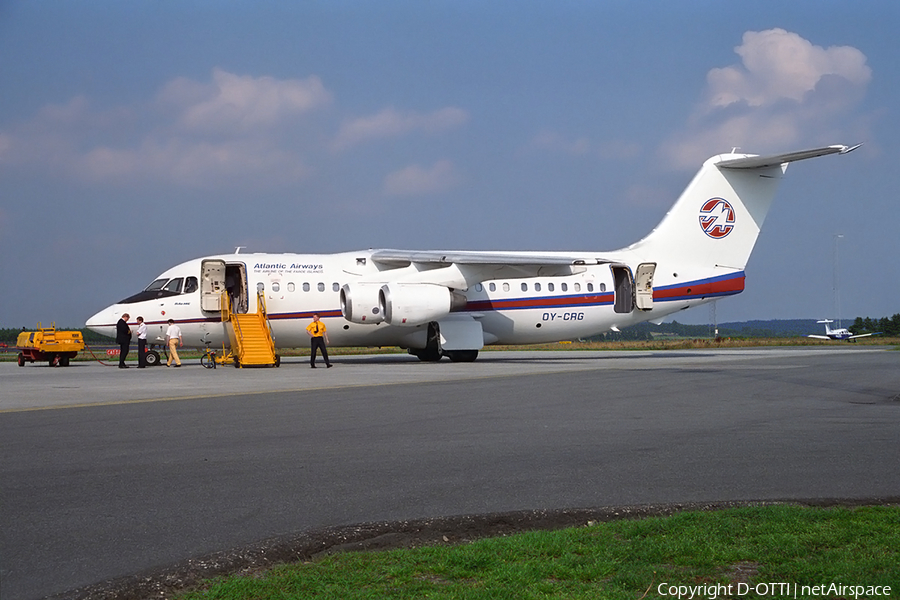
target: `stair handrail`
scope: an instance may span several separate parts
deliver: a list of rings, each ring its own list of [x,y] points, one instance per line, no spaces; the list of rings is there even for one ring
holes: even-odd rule
[[[223,291],[220,295],[220,303],[221,321],[223,322],[227,321],[231,319],[231,300],[230,296],[227,291]]]
[[[275,354],[274,333],[270,324],[263,290],[258,290],[258,314],[260,315],[261,323],[265,328],[268,333],[267,340],[267,344],[273,358]]]
[[[232,354],[240,360],[243,356],[243,347],[242,343],[243,335],[241,331],[240,321],[236,317],[236,313],[232,312],[231,307],[231,300],[227,291],[222,293],[222,301],[220,305],[222,308],[222,318],[223,322],[227,319],[231,324],[229,331],[229,336],[231,344],[231,348]]]

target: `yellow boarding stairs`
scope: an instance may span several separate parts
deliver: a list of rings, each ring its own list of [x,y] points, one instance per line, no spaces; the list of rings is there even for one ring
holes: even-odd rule
[[[231,326],[227,328],[229,334],[235,367],[254,366],[280,366],[280,358],[276,353],[271,329],[269,324],[266,310],[265,299],[263,293],[258,293],[258,311],[254,313],[235,313],[231,311],[229,295],[225,293],[222,297],[222,321],[229,321]]]

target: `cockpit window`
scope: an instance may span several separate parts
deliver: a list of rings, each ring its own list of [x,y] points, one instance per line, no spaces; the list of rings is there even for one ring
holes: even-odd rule
[[[198,288],[198,281],[196,277],[180,278],[171,279],[165,278],[161,278],[154,281],[142,291],[132,296],[120,301],[119,304],[128,304],[180,295],[182,292],[187,293],[195,292]]]
[[[177,294],[181,293],[183,282],[183,278],[174,278],[167,283],[163,289],[170,292]]]
[[[168,280],[167,278],[161,278],[163,279],[158,279],[154,281],[146,287],[144,291],[155,291],[163,288]]]

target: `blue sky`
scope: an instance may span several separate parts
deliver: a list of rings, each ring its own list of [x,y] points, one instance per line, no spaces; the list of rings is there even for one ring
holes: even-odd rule
[[[634,242],[654,228],[705,158],[736,146],[752,154],[865,142],[854,154],[798,163],[789,169],[748,267],[745,293],[716,303],[717,320],[886,316],[899,312],[900,120],[899,2],[774,2],[264,2],[98,1],[33,1],[0,3],[0,276],[0,327],[32,327],[39,322],[78,327],[96,311],[143,288],[161,272],[184,260],[246,246],[245,252],[332,252],[372,247],[417,249],[612,250]],[[677,316],[681,322],[707,323],[711,312],[705,306]],[[836,243],[840,311],[832,294]]]

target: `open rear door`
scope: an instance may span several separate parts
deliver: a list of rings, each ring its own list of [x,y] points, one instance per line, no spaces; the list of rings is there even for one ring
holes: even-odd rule
[[[634,297],[634,281],[630,268],[624,265],[611,265],[611,269],[614,277],[614,312],[626,314],[631,313],[634,309],[635,298]]]
[[[656,267],[656,263],[642,263],[637,268],[635,275],[635,300],[636,308],[643,311],[651,310],[653,306],[653,279]]]
[[[226,276],[226,266],[224,260],[203,260],[201,267],[200,292],[201,292],[201,309],[204,311],[222,311],[221,297],[226,288],[225,280]]]

